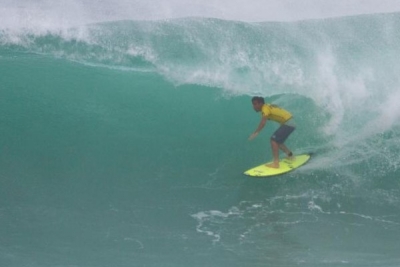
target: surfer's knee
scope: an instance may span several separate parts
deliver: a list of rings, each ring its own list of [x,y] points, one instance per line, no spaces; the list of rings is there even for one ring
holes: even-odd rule
[[[272,136],[270,139],[271,144],[273,144],[279,146],[280,144],[280,143],[276,141],[278,140],[275,140]]]

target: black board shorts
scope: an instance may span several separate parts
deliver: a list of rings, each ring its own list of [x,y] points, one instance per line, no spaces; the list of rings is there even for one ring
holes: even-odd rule
[[[289,136],[295,129],[295,127],[283,124],[275,131],[271,137],[271,140],[273,140],[279,144],[281,144],[285,142],[285,141]]]

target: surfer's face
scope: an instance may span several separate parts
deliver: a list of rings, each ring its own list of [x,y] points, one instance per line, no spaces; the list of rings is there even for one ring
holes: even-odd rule
[[[261,109],[263,105],[263,103],[257,101],[253,101],[252,103],[253,107],[253,109],[257,112],[261,111]]]

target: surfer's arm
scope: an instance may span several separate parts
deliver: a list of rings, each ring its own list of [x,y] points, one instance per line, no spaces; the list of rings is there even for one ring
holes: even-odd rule
[[[267,117],[262,117],[262,118],[257,128],[253,134],[249,137],[249,140],[251,140],[255,138],[264,127],[265,126],[267,121]]]

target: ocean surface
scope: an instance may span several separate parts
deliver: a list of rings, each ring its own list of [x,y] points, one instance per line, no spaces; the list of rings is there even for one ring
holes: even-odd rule
[[[293,22],[268,22],[252,23],[205,18],[188,18],[154,21],[115,21],[60,28],[18,27],[0,27],[0,265],[6,267],[65,267],[196,266],[200,267],[271,266],[400,266],[400,13]],[[247,140],[259,123],[260,115],[251,108],[251,96],[262,95],[268,102],[280,105],[294,113],[297,128],[285,144],[296,154],[313,152],[312,160],[302,168],[275,178],[257,179],[244,176],[243,171],[272,159],[268,137],[279,126],[271,121],[254,141]]]

